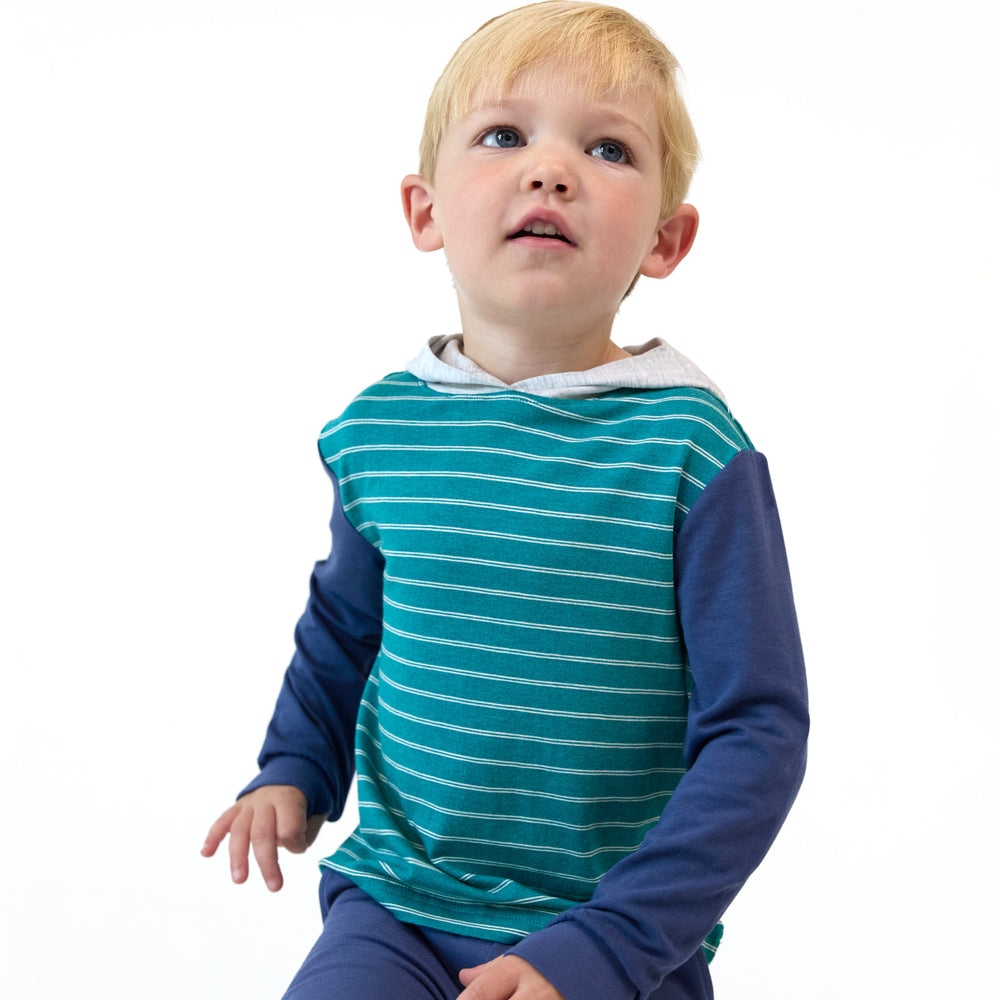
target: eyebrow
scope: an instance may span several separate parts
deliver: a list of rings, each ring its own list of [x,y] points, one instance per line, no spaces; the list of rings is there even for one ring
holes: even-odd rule
[[[608,112],[603,114],[613,125],[621,127],[633,129],[641,135],[649,145],[654,145],[653,141],[646,131],[638,122],[631,118],[618,112]]]

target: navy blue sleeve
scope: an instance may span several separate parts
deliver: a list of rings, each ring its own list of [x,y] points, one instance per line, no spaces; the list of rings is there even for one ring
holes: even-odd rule
[[[324,814],[335,820],[341,814],[354,772],[354,738],[357,715],[363,689],[380,645],[382,626],[382,583],[384,560],[376,548],[360,536],[344,515],[336,478],[324,462],[334,486],[334,507],[330,524],[332,539],[330,557],[316,564],[310,582],[310,598],[295,631],[296,650],[286,674],[259,758],[260,775],[239,794],[245,794],[262,785],[289,784],[298,787],[306,796],[310,815]]]
[[[805,672],[782,533],[765,458],[747,450],[734,457],[701,494],[679,532],[674,554],[677,606],[693,681],[686,744],[688,769],[659,820],[635,853],[607,871],[590,902],[572,908],[510,950],[531,962],[569,1000],[631,1000],[648,995],[703,942],[773,842],[799,789],[805,768],[808,716]]]

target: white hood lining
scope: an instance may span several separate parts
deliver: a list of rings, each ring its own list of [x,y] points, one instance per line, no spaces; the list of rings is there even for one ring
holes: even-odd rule
[[[687,387],[705,389],[725,401],[720,388],[688,358],[659,338],[653,339],[642,345],[622,348],[631,356],[582,372],[556,373],[533,377],[508,385],[486,372],[463,354],[461,335],[433,337],[407,365],[407,370],[435,391],[451,393],[482,393],[512,390],[549,398],[584,398],[598,395],[617,389],[653,389]]]

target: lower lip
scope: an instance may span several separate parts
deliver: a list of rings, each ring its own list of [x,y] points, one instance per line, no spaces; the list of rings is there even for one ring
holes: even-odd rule
[[[569,251],[574,249],[574,245],[558,239],[536,236],[523,236],[514,238],[509,241],[518,245],[530,248],[554,251]]]

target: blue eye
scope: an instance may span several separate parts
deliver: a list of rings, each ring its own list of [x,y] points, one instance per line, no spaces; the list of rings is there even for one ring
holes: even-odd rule
[[[521,137],[515,129],[508,127],[494,127],[483,133],[479,140],[482,145],[497,148],[514,148],[522,144]]]
[[[627,163],[632,160],[627,149],[624,145],[613,140],[602,140],[589,150],[590,155],[597,157],[611,163]]]

